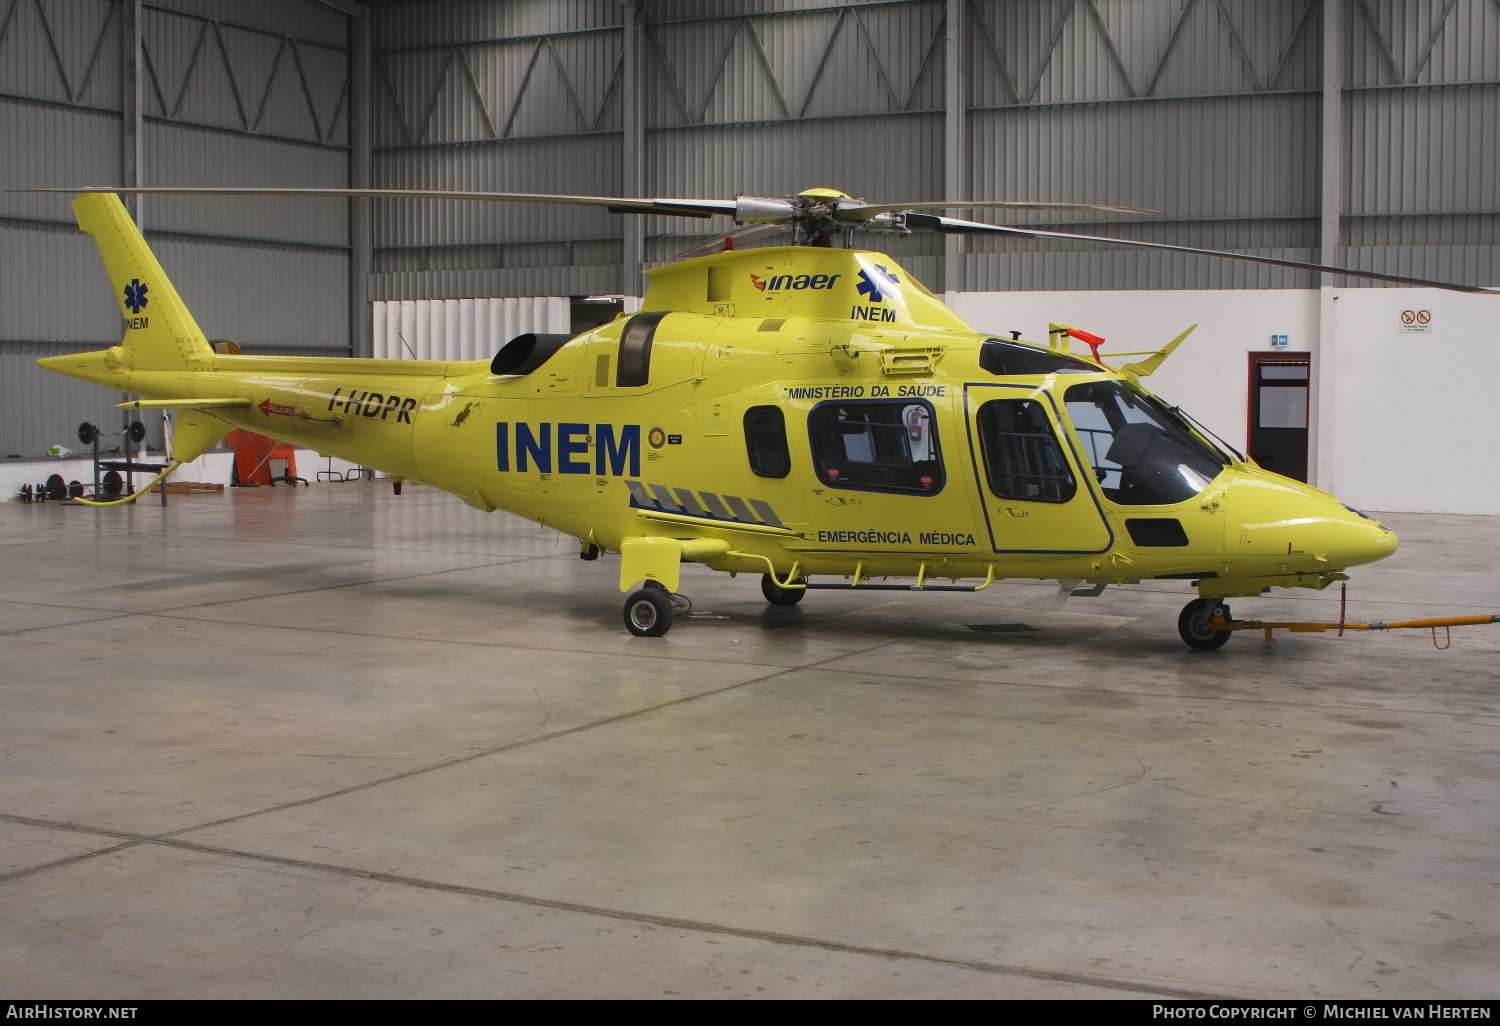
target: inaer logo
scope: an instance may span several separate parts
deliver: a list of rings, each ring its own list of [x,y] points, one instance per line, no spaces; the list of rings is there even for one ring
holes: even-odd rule
[[[896,291],[891,287],[901,280],[881,265],[874,265],[874,273],[867,269],[861,270],[858,276],[857,291],[862,294],[866,294],[871,303],[881,303],[885,297],[886,293]]]
[[[750,279],[755,288],[761,292],[789,290],[828,290],[833,288],[840,275],[800,275],[780,274],[763,277],[752,273]]]

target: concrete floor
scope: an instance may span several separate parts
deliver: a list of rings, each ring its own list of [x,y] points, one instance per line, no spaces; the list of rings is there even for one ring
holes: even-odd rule
[[[1436,651],[1426,633],[1285,637],[1269,656],[1249,634],[1213,654],[1186,651],[1174,628],[1189,587],[1169,581],[1113,590],[1050,614],[1010,608],[1050,595],[1051,585],[998,585],[983,595],[813,594],[797,609],[767,608],[754,578],[685,572],[698,611],[662,639],[634,639],[622,629],[614,562],[580,563],[573,543],[504,514],[483,515],[444,495],[371,483],[253,491],[112,510],[0,504],[0,702],[0,992],[9,997],[1172,997],[1492,998],[1500,994],[1500,625],[1456,630],[1450,651]],[[1351,620],[1500,611],[1500,518],[1390,515],[1405,544],[1394,559],[1354,574]],[[1239,616],[1336,618],[1337,595],[1302,593],[1235,603]],[[1035,633],[980,635],[963,625],[1025,620]]]

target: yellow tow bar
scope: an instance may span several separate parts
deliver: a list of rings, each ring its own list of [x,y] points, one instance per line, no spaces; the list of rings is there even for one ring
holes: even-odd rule
[[[1275,622],[1248,620],[1226,620],[1220,615],[1208,624],[1210,630],[1221,631],[1262,630],[1265,636],[1265,646],[1270,647],[1273,643],[1273,630],[1284,629],[1294,633],[1320,633],[1334,630],[1340,633],[1357,630],[1431,629],[1434,646],[1445,650],[1451,643],[1450,628],[1460,626],[1500,623],[1500,615],[1486,615],[1419,619],[1386,623],[1382,622]],[[1445,644],[1439,645],[1436,639],[1436,630],[1439,626],[1445,629]]]

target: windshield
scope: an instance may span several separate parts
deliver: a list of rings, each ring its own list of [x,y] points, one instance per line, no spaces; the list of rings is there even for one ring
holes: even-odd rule
[[[1096,477],[1107,499],[1120,505],[1164,505],[1184,501],[1203,491],[1226,464],[1225,458],[1199,439],[1168,408],[1127,384],[1117,381],[1097,381],[1070,386],[1065,393],[1065,404]]]

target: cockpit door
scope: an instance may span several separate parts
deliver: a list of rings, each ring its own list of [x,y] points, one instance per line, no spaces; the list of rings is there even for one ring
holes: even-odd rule
[[[975,480],[992,548],[996,553],[1089,554],[1108,551],[1114,539],[1090,478],[1080,470],[1086,466],[1073,447],[1049,392],[1032,386],[973,384],[966,386],[967,427]]]

